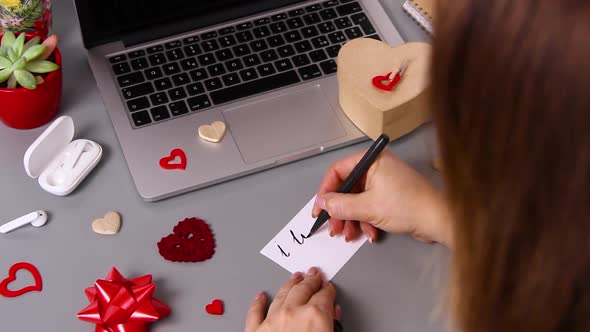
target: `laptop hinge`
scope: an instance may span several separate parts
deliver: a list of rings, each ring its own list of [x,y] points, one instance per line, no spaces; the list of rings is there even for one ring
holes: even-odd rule
[[[163,38],[214,25],[263,12],[296,3],[305,1],[299,0],[277,0],[270,2],[268,1],[254,2],[232,6],[221,11],[204,15],[176,21],[176,22],[157,25],[153,25],[147,28],[130,33],[124,34],[121,39],[125,47],[129,47]]]

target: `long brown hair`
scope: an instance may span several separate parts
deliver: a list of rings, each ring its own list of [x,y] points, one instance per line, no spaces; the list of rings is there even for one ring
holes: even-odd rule
[[[437,11],[435,27],[433,73],[433,100],[449,197],[456,220],[453,295],[454,312],[460,329],[464,332],[590,332],[590,0],[442,0]]]

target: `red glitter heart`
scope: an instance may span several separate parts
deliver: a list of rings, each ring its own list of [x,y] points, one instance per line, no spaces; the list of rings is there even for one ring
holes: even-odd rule
[[[161,256],[170,261],[177,262],[200,262],[211,258],[215,252],[215,241],[212,233],[208,225],[202,220],[194,218],[187,218],[176,225],[173,230],[173,233],[161,239],[158,243],[159,252]]]

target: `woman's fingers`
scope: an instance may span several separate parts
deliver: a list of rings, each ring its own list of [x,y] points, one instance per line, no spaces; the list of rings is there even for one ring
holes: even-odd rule
[[[342,318],[342,309],[340,305],[338,304],[337,303],[334,307],[334,319],[340,321]]]
[[[356,220],[369,222],[372,216],[372,208],[375,204],[370,192],[354,193],[345,194],[332,192],[319,195],[316,201],[316,205],[321,209],[326,210],[332,218],[343,220]]]
[[[346,239],[349,241],[356,239],[359,234],[355,224],[359,223],[355,221],[344,221],[337,219],[332,218],[330,221],[330,235],[335,236],[344,233]],[[378,231],[375,227],[368,223],[364,222],[360,222],[360,228],[362,233],[366,235],[371,243],[377,241],[379,235]]]
[[[318,191],[318,199],[321,194],[328,192],[336,192],[346,177],[342,177],[342,176],[334,170],[333,165],[325,174]],[[312,217],[317,218],[323,209],[318,202],[317,198],[312,209]]]
[[[329,222],[330,232],[330,236],[334,236],[338,235],[342,233],[344,229],[344,221],[338,219],[332,218],[331,218]]]
[[[314,305],[324,312],[328,313],[332,315],[332,319],[336,319],[335,314],[334,308],[335,310],[336,289],[332,283],[328,283],[311,297],[308,303]]]
[[[349,220],[346,220],[344,226],[344,230],[343,232],[345,237],[345,241],[348,242],[352,241],[352,240],[356,239],[358,233],[357,232],[357,225],[356,227],[357,222]]]
[[[288,295],[292,288],[303,280],[303,275],[299,272],[293,274],[291,278],[280,288],[276,295],[274,300],[271,304],[269,308],[269,315],[280,308],[283,304]]]
[[[300,282],[294,286],[288,294],[284,302],[284,305],[289,306],[298,306],[306,304],[313,295],[319,291],[322,285],[322,281],[319,270],[316,268],[312,267],[308,272],[303,281]]]
[[[364,152],[361,152],[348,157],[338,161],[331,165],[324,177],[318,191],[320,195],[327,192],[336,192],[338,188],[341,184],[348,176],[352,170],[358,163],[364,154]],[[312,213],[313,217],[317,217],[320,213],[322,209],[318,206],[317,201],[313,208]]]
[[[378,232],[376,228],[370,224],[362,222],[360,224],[361,231],[368,237],[370,242],[372,243],[378,240]]]
[[[267,301],[266,297],[264,293],[259,293],[256,297],[254,301],[249,308],[246,320],[245,328],[245,332],[255,332],[260,325],[261,325],[265,318],[265,314]]]

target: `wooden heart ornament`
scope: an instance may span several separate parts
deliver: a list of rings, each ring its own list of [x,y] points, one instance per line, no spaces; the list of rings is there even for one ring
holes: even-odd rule
[[[198,133],[201,138],[210,142],[216,143],[220,142],[223,138],[226,132],[226,124],[221,121],[216,121],[209,125],[203,125],[198,128]]]
[[[430,79],[430,66],[431,46],[426,43],[407,43],[396,47],[392,47],[380,41],[367,38],[359,38],[346,43],[341,49],[338,56],[338,76],[340,91],[339,97],[342,110],[357,127],[371,138],[376,139],[382,134],[387,134],[392,140],[405,135],[429,120],[430,116],[428,94]],[[405,64],[406,68],[401,76],[396,81],[396,74]],[[378,80],[382,87],[377,87]]]
[[[92,228],[95,233],[105,235],[113,235],[118,233],[120,229],[121,225],[121,218],[118,212],[111,212],[106,213],[104,217],[94,220],[92,224]]]
[[[19,262],[10,267],[9,272],[9,276],[5,279],[0,282],[0,295],[7,297],[17,297],[29,292],[35,291],[42,292],[42,279],[40,273],[36,267],[29,263],[23,262]],[[33,276],[35,284],[23,288],[18,290],[12,290],[8,289],[9,285],[16,280],[16,273],[20,270],[25,270],[29,272]]]

